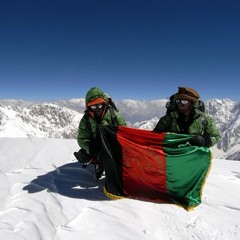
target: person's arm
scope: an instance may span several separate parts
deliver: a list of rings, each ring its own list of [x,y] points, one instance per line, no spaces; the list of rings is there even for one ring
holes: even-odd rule
[[[166,115],[160,118],[160,119],[153,130],[153,132],[168,132],[170,131],[169,127],[170,117],[169,119],[168,115]]]
[[[217,126],[216,125],[216,124],[213,118],[208,115],[206,115],[206,120],[207,122],[205,131],[204,135],[208,137],[209,139],[209,147],[212,147],[213,146],[220,140],[221,136],[221,135]]]
[[[189,143],[194,146],[198,146],[211,147],[213,146],[220,140],[221,136],[219,131],[216,125],[214,120],[209,115],[205,114],[205,119],[206,123],[204,127],[204,132],[200,135],[193,135],[191,140],[189,140]]]
[[[90,142],[92,134],[91,133],[91,129],[88,129],[88,124],[91,124],[87,121],[89,120],[84,115],[81,120],[79,124],[78,131],[77,140],[79,147],[85,150],[86,150],[87,154],[90,154],[89,150],[90,146]]]
[[[117,122],[119,127],[120,126],[126,126],[127,125],[125,120],[121,114],[120,112],[115,111]]]

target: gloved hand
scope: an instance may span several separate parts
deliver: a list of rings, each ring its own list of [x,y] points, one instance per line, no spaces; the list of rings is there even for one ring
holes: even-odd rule
[[[194,135],[193,134],[192,139],[189,140],[189,143],[193,146],[208,146],[208,143],[207,138],[201,135]]]
[[[78,152],[74,152],[74,155],[79,162],[83,164],[87,164],[91,162],[91,156],[88,154],[87,154],[86,150],[82,149],[81,148]]]

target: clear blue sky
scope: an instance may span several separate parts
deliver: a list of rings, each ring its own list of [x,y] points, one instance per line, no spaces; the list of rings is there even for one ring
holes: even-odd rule
[[[0,99],[11,98],[29,100],[46,100],[67,99],[84,97],[88,89],[93,86],[98,86],[111,95],[115,99],[162,99],[177,91],[177,86],[185,86],[192,87],[198,90],[203,100],[215,98],[229,98],[238,102],[240,97],[240,0],[64,0],[12,0],[0,2]]]

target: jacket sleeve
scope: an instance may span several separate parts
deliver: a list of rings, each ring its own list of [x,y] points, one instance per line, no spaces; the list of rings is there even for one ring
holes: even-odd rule
[[[207,125],[206,123],[205,135],[209,137],[210,142],[209,143],[209,147],[211,147],[217,143],[221,138],[221,135],[217,126],[213,118],[206,114],[205,117],[206,117]]]
[[[125,120],[121,114],[122,113],[116,112],[118,111],[115,111],[116,121],[117,119],[118,126],[126,126],[127,125]]]
[[[81,120],[79,124],[78,131],[77,140],[79,147],[85,150],[89,154],[90,141],[92,137],[92,134],[89,128],[88,130],[88,124],[89,124],[87,119],[85,115],[84,115]]]
[[[170,127],[169,125],[170,121],[170,117],[167,115],[164,116],[160,118],[160,119],[153,130],[153,132],[168,132],[170,131]]]

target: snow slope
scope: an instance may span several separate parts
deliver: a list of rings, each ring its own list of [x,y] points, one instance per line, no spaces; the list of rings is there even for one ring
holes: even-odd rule
[[[186,240],[195,239],[214,240],[239,239],[240,233],[240,166],[238,161],[230,161],[213,159],[211,170],[203,190],[202,203],[192,211],[188,212],[182,208],[169,204],[159,204],[129,199],[111,200],[106,197],[102,190],[104,179],[98,180],[92,179],[92,166],[83,169],[74,158],[72,153],[79,149],[76,140],[41,138],[29,137],[31,138],[0,138],[0,240],[49,240],[54,239],[63,240],[70,239],[97,240],[108,239],[119,240],[134,239],[138,240],[145,239],[152,240],[163,239]]]

